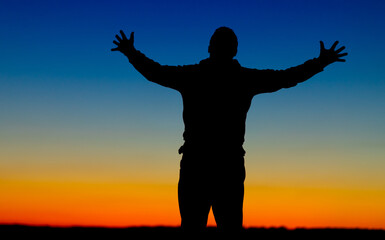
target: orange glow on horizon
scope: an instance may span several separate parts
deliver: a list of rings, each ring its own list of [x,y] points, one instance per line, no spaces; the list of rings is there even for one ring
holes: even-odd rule
[[[2,192],[0,200],[0,223],[7,224],[47,225],[56,226],[92,226],[115,227],[144,226],[180,226],[180,220],[178,208],[176,184],[95,183],[4,181],[0,181]],[[319,189],[292,187],[268,187],[246,186],[244,213],[244,227],[279,227],[283,226],[289,228],[303,227],[307,228],[330,227],[385,229],[385,192],[373,190]],[[208,225],[214,226],[215,222],[211,212]]]

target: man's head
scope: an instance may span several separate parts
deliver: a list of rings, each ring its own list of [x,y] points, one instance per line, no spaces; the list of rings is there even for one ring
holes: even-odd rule
[[[210,40],[210,44],[208,50],[209,53],[211,58],[216,58],[225,60],[226,59],[231,59],[237,54],[237,50],[238,42],[237,37],[233,31],[233,30],[227,27],[221,27],[217,29],[216,30]]]

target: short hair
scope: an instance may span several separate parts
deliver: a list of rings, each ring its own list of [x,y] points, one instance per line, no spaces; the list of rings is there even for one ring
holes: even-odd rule
[[[232,29],[231,29],[227,27],[221,27],[217,29],[216,29],[210,40],[209,48],[208,51],[210,54],[233,58],[237,53],[238,41],[237,37]]]

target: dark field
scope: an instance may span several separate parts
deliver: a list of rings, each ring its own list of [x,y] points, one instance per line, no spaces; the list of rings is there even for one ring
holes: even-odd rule
[[[75,227],[61,228],[51,227],[37,227],[17,225],[0,225],[0,239],[64,239],[131,239],[177,239],[188,239],[191,235],[184,235],[179,228],[171,227],[142,227],[118,228]],[[290,230],[283,228],[246,228],[242,233],[237,236],[226,236],[232,239],[279,239],[285,238],[296,239],[317,239],[321,238],[328,239],[349,239],[353,238],[364,239],[385,239],[385,230],[349,229],[298,229]],[[218,233],[216,228],[207,228],[204,236],[213,239],[217,239]]]

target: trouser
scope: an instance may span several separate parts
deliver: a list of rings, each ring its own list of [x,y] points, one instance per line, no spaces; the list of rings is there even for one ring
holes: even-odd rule
[[[192,231],[203,231],[206,227],[210,208],[212,208],[213,214],[219,230],[226,231],[239,231],[242,229],[243,213],[244,185],[245,175],[244,161],[243,156],[201,157],[198,158],[193,156],[184,154],[181,162],[180,177],[178,187],[178,196],[181,219],[181,226],[183,230]]]

